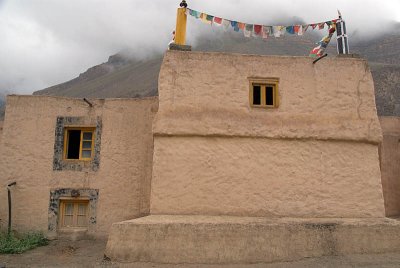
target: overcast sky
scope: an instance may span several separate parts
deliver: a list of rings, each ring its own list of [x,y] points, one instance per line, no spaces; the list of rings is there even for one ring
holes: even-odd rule
[[[28,93],[72,79],[88,68],[106,61],[108,57],[124,49],[133,49],[137,57],[142,58],[155,53],[162,53],[171,39],[171,33],[175,26],[175,16],[180,0],[17,0],[0,0],[0,91],[7,91],[19,93]],[[278,1],[258,0],[187,0],[190,8],[228,19],[251,23],[274,25],[284,22],[292,18],[301,19],[308,23],[324,21],[338,17],[336,10],[340,9],[345,20],[350,34],[356,31],[358,35],[369,37],[385,30],[389,24],[400,20],[400,0],[341,0],[317,2],[313,0],[282,0]],[[189,19],[188,32],[189,43],[194,44],[201,34],[209,34],[213,32],[210,26],[202,25],[200,21]]]

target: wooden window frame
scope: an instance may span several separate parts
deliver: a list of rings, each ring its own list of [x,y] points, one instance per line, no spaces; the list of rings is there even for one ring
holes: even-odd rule
[[[94,149],[95,136],[96,128],[94,127],[80,127],[76,126],[78,127],[65,127],[64,130],[64,142],[63,159],[66,161],[90,161],[93,159]],[[79,159],[71,159],[67,158],[68,148],[69,139],[68,132],[68,131],[72,130],[79,130],[81,131],[80,136],[79,155]],[[91,147],[90,149],[84,149],[83,146],[83,142],[86,141],[90,141],[88,140],[84,140],[83,138],[83,134],[89,132],[93,133],[92,134]],[[82,157],[82,151],[88,151],[90,150],[91,152],[91,156],[90,158],[86,158]]]
[[[250,107],[257,108],[278,108],[279,106],[279,79],[277,78],[266,78],[250,77],[249,80],[249,101]],[[261,90],[261,104],[253,104],[254,85],[255,86],[260,86]],[[272,87],[273,89],[273,105],[267,105],[266,102],[266,87]]]
[[[59,216],[59,229],[88,229],[89,224],[89,220],[90,210],[89,212],[90,207],[90,203],[88,199],[60,199]],[[73,221],[72,219],[73,225],[71,226],[64,226],[65,208],[66,204],[68,204],[70,203],[74,204],[73,213]],[[77,223],[77,219],[79,211],[79,208],[75,210],[75,206],[77,206],[80,204],[85,204],[87,208],[86,209],[86,225],[82,226],[78,226]]]

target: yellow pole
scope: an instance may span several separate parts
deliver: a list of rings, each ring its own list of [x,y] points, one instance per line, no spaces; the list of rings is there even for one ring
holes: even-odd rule
[[[185,45],[186,43],[186,27],[187,21],[186,8],[182,7],[177,9],[177,19],[176,23],[175,40],[175,44],[180,45]]]

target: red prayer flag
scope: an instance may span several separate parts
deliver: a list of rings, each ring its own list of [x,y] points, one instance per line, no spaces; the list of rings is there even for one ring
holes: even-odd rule
[[[261,35],[262,27],[262,25],[254,25],[254,33],[257,35]]]
[[[311,24],[313,30],[314,29],[315,29],[317,25],[318,24]]]
[[[320,45],[316,47],[312,49],[312,50],[309,55],[310,57],[314,57],[318,58],[322,56],[324,51],[324,49],[322,49]]]
[[[223,23],[222,22],[222,18],[216,17],[214,17],[214,23],[219,24]]]
[[[294,32],[297,33],[299,32],[300,26],[301,25],[295,25],[294,28]]]

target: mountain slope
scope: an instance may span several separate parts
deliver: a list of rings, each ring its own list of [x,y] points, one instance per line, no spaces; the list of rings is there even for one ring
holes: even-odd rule
[[[350,49],[363,56],[367,58],[371,62],[376,62],[396,65],[400,65],[400,23],[394,23],[387,28],[387,33],[376,36],[367,40],[360,39],[354,44],[350,43]]]
[[[157,95],[157,87],[158,75],[161,64],[161,57],[145,61],[136,61],[124,58],[123,56],[117,54],[109,58],[108,62],[96,66],[89,69],[78,77],[69,81],[49,88],[34,92],[33,95],[53,95],[75,97],[104,98],[121,97],[140,97],[153,96]]]
[[[3,121],[4,119],[5,112],[6,96],[4,93],[3,95],[0,91],[0,121]]]
[[[378,114],[382,116],[400,116],[400,65],[391,65],[375,63],[370,64],[370,65],[375,85],[375,95]]]

